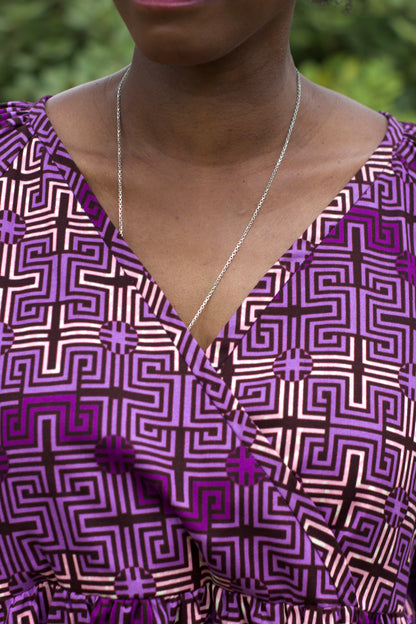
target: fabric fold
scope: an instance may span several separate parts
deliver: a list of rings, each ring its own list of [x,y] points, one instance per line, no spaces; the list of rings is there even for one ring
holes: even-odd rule
[[[403,613],[392,613],[376,614],[364,612],[350,606],[312,606],[298,605],[259,599],[252,596],[228,591],[211,583],[197,589],[174,597],[158,598],[143,600],[134,599],[122,600],[91,595],[87,596],[74,593],[60,587],[56,584],[45,582],[10,599],[0,613],[0,624],[28,621],[32,624],[130,624],[174,624],[179,621],[191,624],[411,624],[410,616]]]

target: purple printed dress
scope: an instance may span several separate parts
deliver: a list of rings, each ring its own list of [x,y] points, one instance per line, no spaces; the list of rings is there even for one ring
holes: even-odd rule
[[[406,598],[414,544],[416,512],[416,128],[389,118],[386,136],[369,160],[308,229],[259,282],[206,352],[198,346],[161,290],[109,220],[51,126],[43,100],[36,104],[12,103],[0,109],[0,624],[350,624],[405,624],[412,621],[412,607]]]

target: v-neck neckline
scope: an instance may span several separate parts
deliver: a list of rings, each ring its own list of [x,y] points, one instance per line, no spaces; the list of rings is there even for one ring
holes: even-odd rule
[[[70,189],[104,241],[128,275],[137,279],[136,286],[154,314],[158,317],[176,345],[194,342],[192,349],[200,349],[214,368],[218,368],[227,359],[267,306],[273,301],[292,275],[311,259],[314,250],[356,203],[386,168],[386,164],[393,151],[396,120],[386,113],[388,124],[384,137],[367,160],[347,183],[294,242],[275,262],[247,295],[205,351],[191,334],[160,286],[120,234],[102,206],[58,135],[46,112],[47,95],[33,105],[31,112],[33,117],[32,126],[34,133],[45,147]]]

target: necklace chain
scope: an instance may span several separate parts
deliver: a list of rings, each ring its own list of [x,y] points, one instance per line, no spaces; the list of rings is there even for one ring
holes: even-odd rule
[[[281,152],[259,202],[248,223],[242,235],[202,303],[188,326],[189,331],[198,319],[213,295],[220,282],[237,254],[250,230],[267,196],[279,168],[283,160],[294,129],[301,101],[301,76],[296,68],[297,84],[297,94],[296,101],[288,131]],[[121,236],[124,237],[123,216],[123,174],[122,157],[121,134],[121,108],[120,103],[122,88],[130,69],[129,67],[122,78],[118,87],[117,94],[116,114],[117,122],[117,154],[118,176],[118,202],[119,230]]]

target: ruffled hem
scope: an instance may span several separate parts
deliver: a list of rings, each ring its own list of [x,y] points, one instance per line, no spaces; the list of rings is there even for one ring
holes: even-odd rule
[[[45,582],[7,600],[0,607],[0,624],[202,624],[403,624],[411,624],[415,619],[408,613],[368,613],[355,608],[343,605],[333,606],[314,606],[296,605],[280,602],[270,602],[248,595],[228,591],[213,584],[208,584],[193,592],[186,592],[173,598],[164,598],[158,597],[142,600],[135,599],[123,600],[91,595],[84,595],[67,591],[56,584]]]

